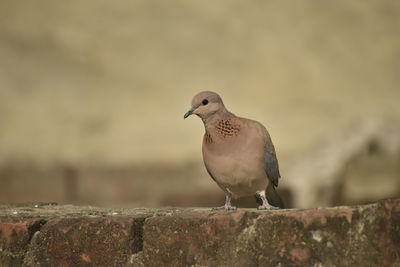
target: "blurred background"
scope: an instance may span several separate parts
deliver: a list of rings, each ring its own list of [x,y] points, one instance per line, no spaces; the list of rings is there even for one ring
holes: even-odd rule
[[[202,121],[195,116],[183,121],[183,114],[189,109],[192,97],[200,90],[217,91],[223,98],[227,108],[237,115],[258,120],[268,128],[276,147],[282,176],[279,189],[289,207],[309,207],[364,203],[387,197],[400,197],[400,1],[394,1],[260,1],[144,1],[53,1],[49,0],[29,1],[2,0],[0,11],[0,203],[52,202],[88,205],[141,207],[178,206],[214,206],[223,204],[224,195],[209,177],[203,166],[201,155],[203,128]],[[253,198],[239,201],[240,207],[257,207]]]

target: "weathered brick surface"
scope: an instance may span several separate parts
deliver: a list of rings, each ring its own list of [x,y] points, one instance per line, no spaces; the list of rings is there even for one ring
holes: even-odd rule
[[[178,214],[174,216],[152,217],[147,219],[144,228],[144,256],[145,264],[149,266],[160,266],[164,265],[183,266],[193,265],[208,266],[388,266],[400,264],[399,215],[400,200],[394,200],[361,207],[343,207],[323,209],[270,211],[260,212],[253,212],[240,210],[236,213]]]
[[[155,213],[150,209],[112,209],[89,207],[61,206],[36,204],[17,206],[0,206],[0,266],[118,266],[131,265],[141,260],[141,252],[138,258],[136,254],[142,250],[142,236],[143,224],[146,217]]]
[[[379,248],[383,255],[383,266],[400,266],[400,199],[395,200],[391,200],[378,202],[379,212],[376,214],[379,219],[379,228],[382,232],[379,239]]]
[[[31,266],[42,264],[48,266],[122,266],[126,265],[132,255],[142,250],[142,227],[144,218],[116,217],[110,218],[71,218],[53,219],[44,225],[40,232],[36,233],[33,238],[27,254],[25,258],[24,265]]]
[[[21,266],[23,262],[24,258],[26,252],[32,236],[45,222],[40,220],[26,221],[4,221],[0,219],[0,266]]]
[[[153,209],[104,209],[89,207],[59,206],[27,207],[10,207],[0,206],[0,266],[188,266],[192,265],[197,266],[400,266],[400,199],[381,201],[375,204],[353,207],[343,207],[301,210],[258,211],[254,209],[240,209],[236,212],[214,211],[193,208],[181,209],[177,208]]]

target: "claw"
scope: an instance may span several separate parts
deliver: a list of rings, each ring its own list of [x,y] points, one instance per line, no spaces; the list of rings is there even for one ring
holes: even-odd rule
[[[233,206],[223,205],[225,206],[215,207],[211,209],[214,210],[224,210],[228,211],[233,210],[237,210],[237,207]]]
[[[226,195],[226,200],[225,205],[220,207],[215,207],[211,209],[214,210],[221,210],[223,209],[227,211],[233,210],[237,210],[237,207],[231,205],[231,197],[230,195]]]
[[[278,210],[281,208],[273,206],[268,204],[269,205],[261,205],[256,208],[259,210]]]
[[[265,196],[265,191],[260,191],[262,192],[258,192],[258,194],[260,197],[262,201],[262,205],[258,206],[257,209],[260,210],[277,210],[281,208],[277,207],[276,207],[269,204]]]

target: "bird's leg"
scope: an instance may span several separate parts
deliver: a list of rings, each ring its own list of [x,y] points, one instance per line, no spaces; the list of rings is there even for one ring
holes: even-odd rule
[[[267,200],[265,195],[265,191],[263,189],[262,191],[258,191],[257,193],[261,199],[262,201],[262,205],[258,206],[257,210],[275,210],[280,208],[278,207],[276,207],[269,204]]]
[[[224,209],[228,211],[230,210],[234,210],[238,209],[236,207],[231,205],[231,196],[230,194],[226,194],[226,196],[225,205],[221,207],[217,207],[213,208],[213,210],[217,210]]]
[[[224,206],[225,210],[236,210],[236,207],[232,206],[231,203],[231,196],[228,194],[226,194],[226,199],[225,204]]]

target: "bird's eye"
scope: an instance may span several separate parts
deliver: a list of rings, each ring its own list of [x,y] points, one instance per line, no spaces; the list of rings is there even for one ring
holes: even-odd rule
[[[203,105],[207,105],[208,104],[208,100],[206,99],[205,98],[202,102]]]

